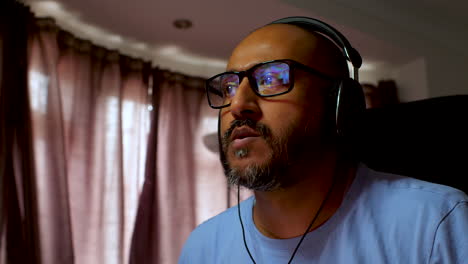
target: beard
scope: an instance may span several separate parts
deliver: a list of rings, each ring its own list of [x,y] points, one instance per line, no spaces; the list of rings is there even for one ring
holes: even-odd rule
[[[234,185],[240,185],[252,190],[259,191],[272,191],[280,189],[290,184],[293,179],[286,177],[288,168],[292,165],[291,160],[296,160],[294,159],[300,151],[298,150],[299,144],[294,144],[291,139],[294,138],[292,128],[282,132],[276,137],[273,136],[271,129],[267,126],[261,123],[247,119],[245,120],[234,120],[228,130],[224,134],[219,136],[221,150],[220,158],[229,184]],[[229,149],[231,135],[234,129],[242,126],[247,126],[255,130],[266,143],[270,150],[270,152],[263,163],[258,163],[250,164],[243,168],[233,167],[229,164],[228,157],[229,151],[238,158],[243,158],[249,154],[249,148],[244,148],[240,149],[235,152]],[[296,127],[294,125],[286,127]],[[301,139],[305,139],[302,135]],[[293,157],[289,156],[293,153]]]

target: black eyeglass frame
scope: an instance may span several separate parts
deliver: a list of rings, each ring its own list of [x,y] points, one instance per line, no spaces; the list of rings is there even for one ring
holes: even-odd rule
[[[233,74],[238,76],[239,80],[239,85],[246,76],[251,88],[256,95],[260,97],[272,97],[281,95],[285,94],[289,92],[293,89],[294,85],[294,73],[296,68],[299,68],[305,71],[313,74],[319,77],[330,81],[334,81],[339,80],[339,78],[335,78],[321,72],[315,69],[293,60],[289,59],[280,59],[278,60],[272,60],[259,63],[244,71],[230,71],[221,73],[214,76],[206,80],[205,85],[205,89],[208,101],[210,107],[215,109],[219,109],[230,106],[231,103],[219,106],[214,106],[210,99],[210,87],[209,83],[213,80],[220,76],[227,74]],[[263,95],[258,92],[258,86],[256,81],[252,73],[259,67],[273,62],[279,62],[288,64],[289,68],[289,72],[290,86],[286,91],[279,93],[275,94]]]

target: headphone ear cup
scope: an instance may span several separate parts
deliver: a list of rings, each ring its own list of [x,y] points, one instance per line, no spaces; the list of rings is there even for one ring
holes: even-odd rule
[[[362,87],[358,82],[351,78],[347,78],[342,80],[338,88],[335,113],[335,117],[337,133],[340,136],[346,136],[346,133],[364,111],[366,107],[365,103],[365,99]]]

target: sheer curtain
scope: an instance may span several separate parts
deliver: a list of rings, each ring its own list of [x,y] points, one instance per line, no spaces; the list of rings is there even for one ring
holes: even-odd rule
[[[28,8],[12,0],[2,0],[0,4],[0,263],[35,263],[39,256],[38,239],[37,230],[35,226],[35,218],[38,214],[36,204],[32,202],[34,198],[34,167],[31,141],[30,112],[28,106],[27,71],[27,43],[28,29],[33,18]]]
[[[227,205],[227,192],[226,183],[215,147],[203,140],[207,136],[211,139],[217,128],[217,112],[208,108],[203,88],[204,83],[201,79],[161,70],[155,80],[155,85],[159,91],[159,114],[157,138],[157,154],[147,162],[158,165],[146,174],[145,186],[142,193],[132,244],[132,254],[131,263],[177,263],[181,248],[192,230],[200,223],[226,209]]]
[[[176,263],[183,244],[195,226],[226,209],[230,205],[225,180],[218,158],[216,142],[217,111],[208,108],[203,90],[203,79],[151,68],[149,63],[128,57],[77,38],[59,29],[51,19],[35,19],[26,7],[12,0],[0,1],[1,26],[0,37],[0,152],[0,263],[92,264],[97,263],[151,263]]]
[[[35,31],[31,34],[29,62],[29,91],[35,174],[34,196],[30,202],[36,203],[38,212],[35,222],[38,232],[41,263],[127,263],[138,198],[144,177],[144,164],[146,157],[147,135],[149,131],[148,84],[150,69],[149,63],[127,57],[94,45],[88,41],[78,39],[56,27],[52,20],[40,19],[36,21]]]

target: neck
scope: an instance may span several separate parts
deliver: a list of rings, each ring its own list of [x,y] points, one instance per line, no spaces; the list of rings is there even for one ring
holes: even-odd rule
[[[298,181],[282,189],[268,192],[255,191],[256,201],[253,212],[253,216],[255,224],[260,231],[267,237],[283,239],[300,236],[304,233],[324,201],[329,191],[331,191],[314,223],[309,232],[326,222],[334,214],[341,204],[344,196],[354,178],[355,171],[355,167],[353,163],[339,161],[334,154],[312,165],[308,164],[299,164],[295,166],[289,171],[287,176],[295,176],[303,174]]]

